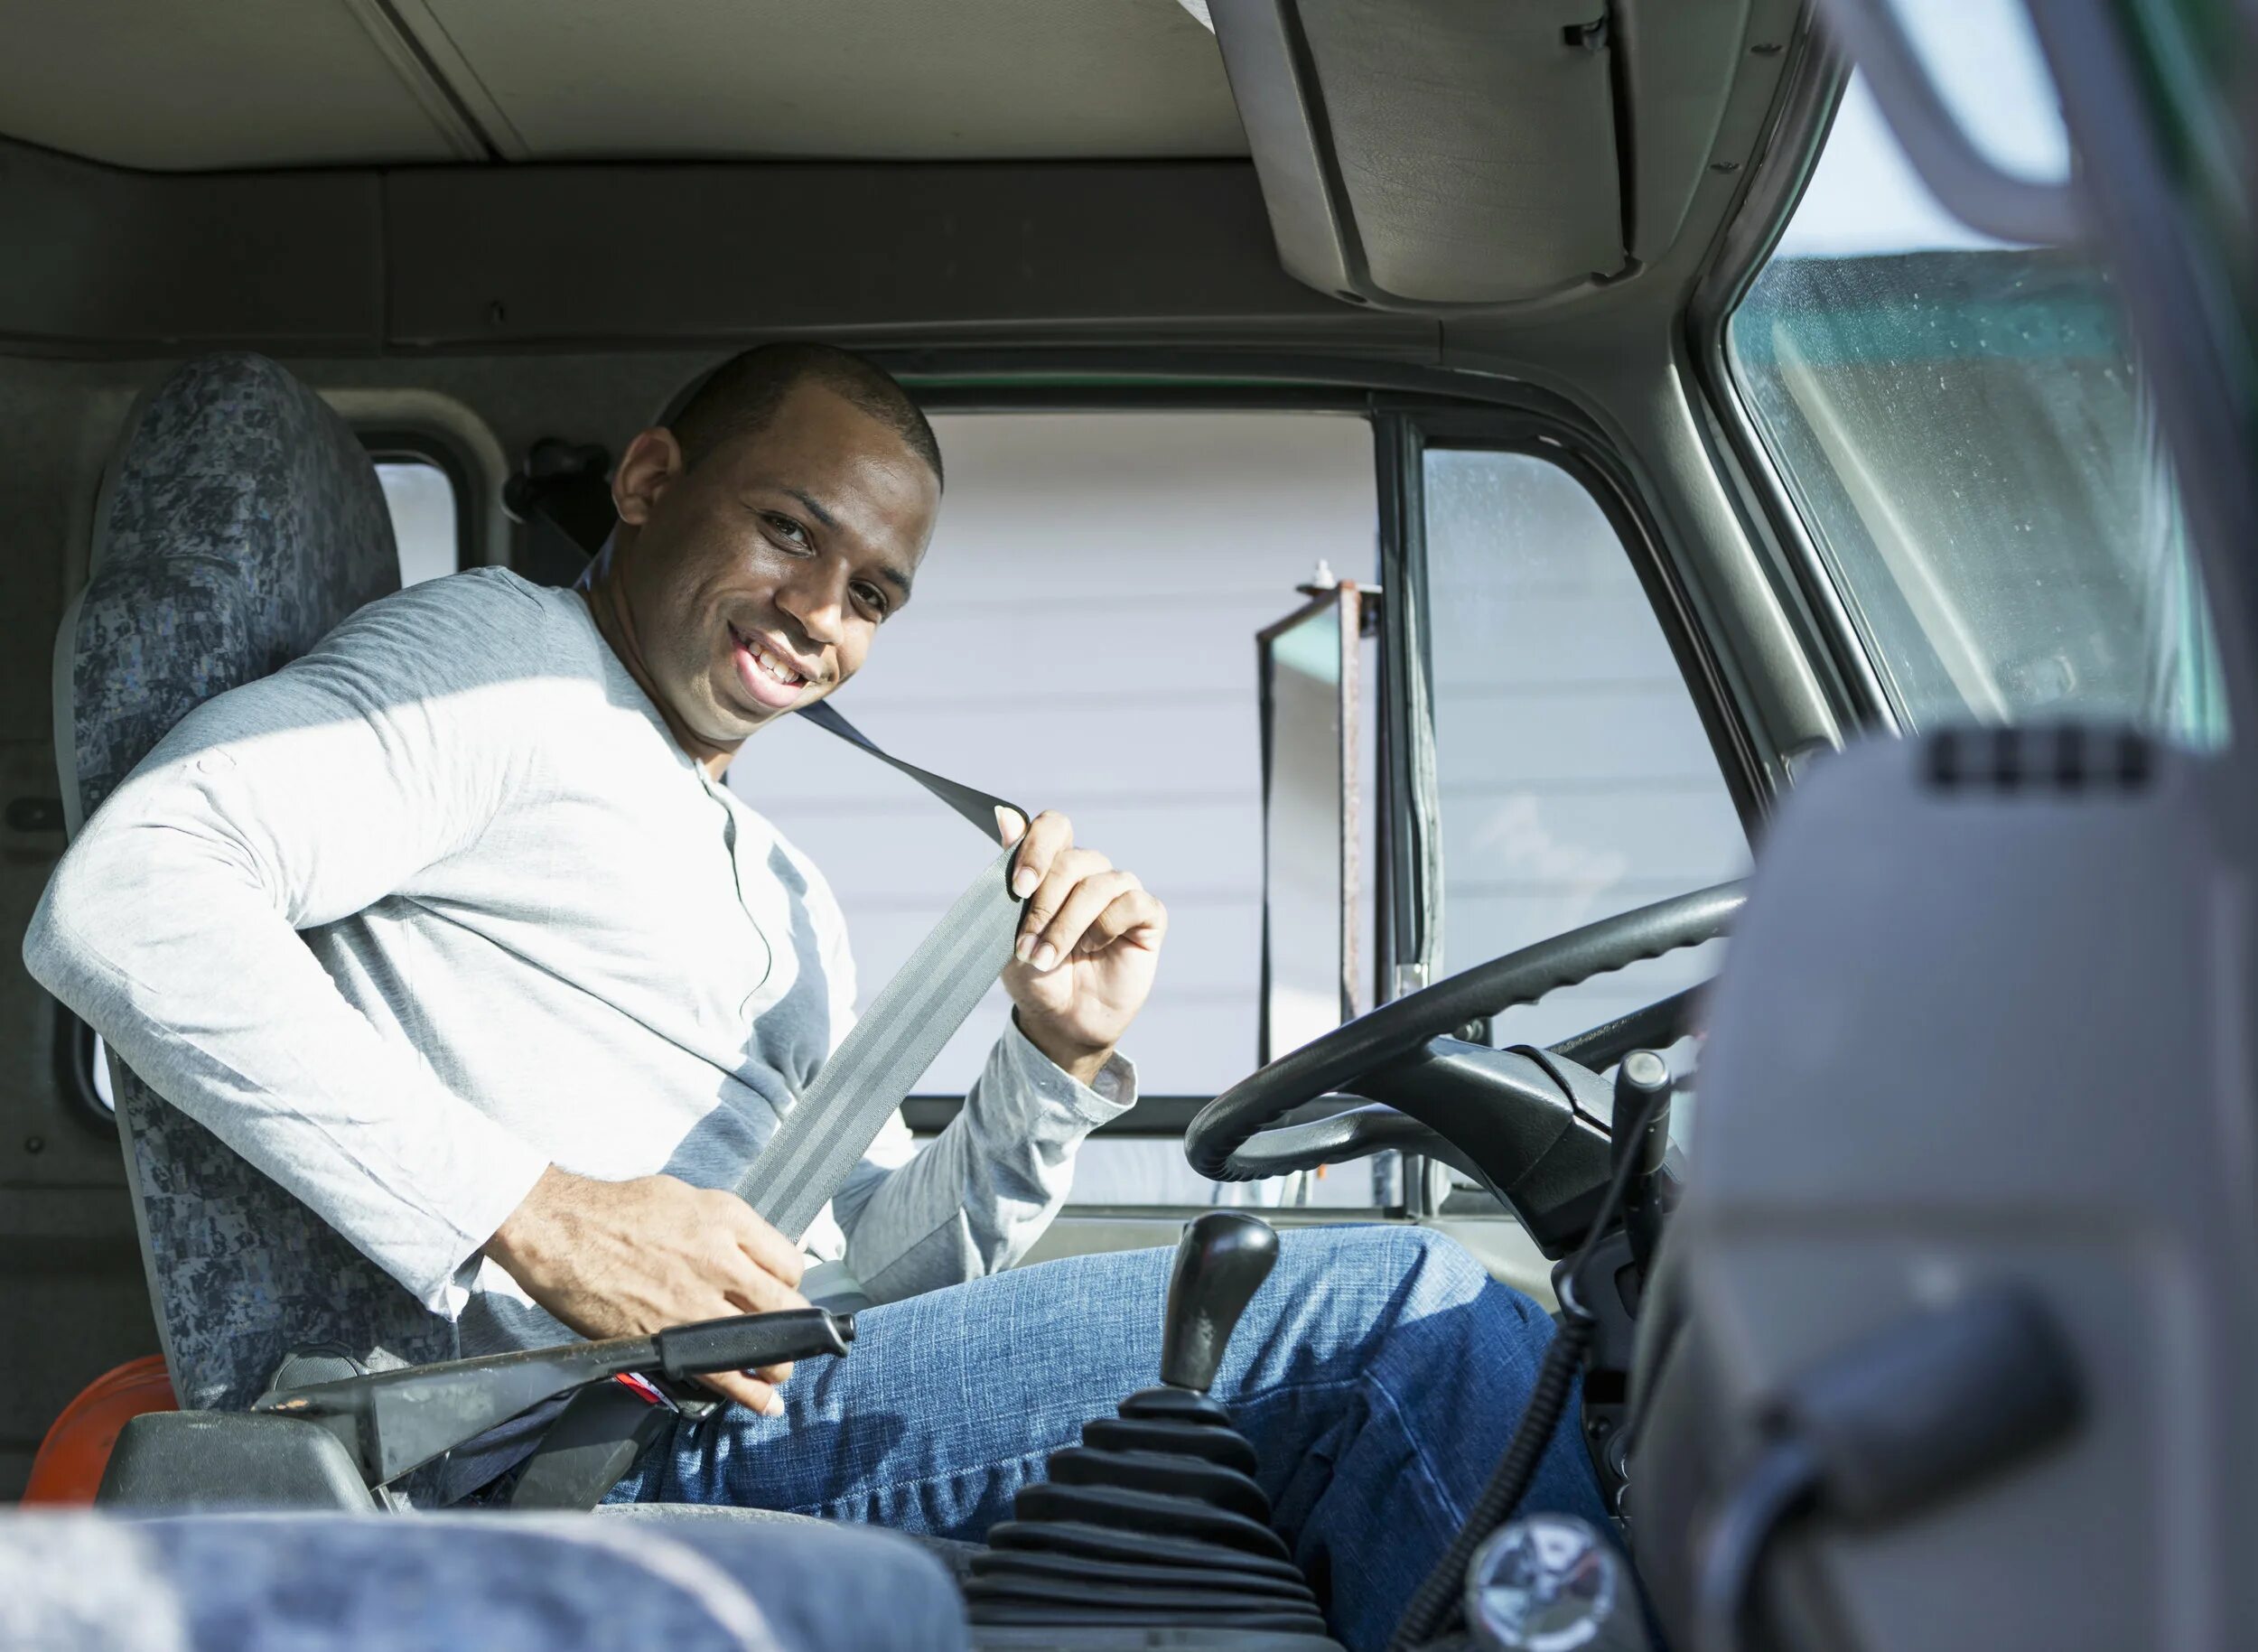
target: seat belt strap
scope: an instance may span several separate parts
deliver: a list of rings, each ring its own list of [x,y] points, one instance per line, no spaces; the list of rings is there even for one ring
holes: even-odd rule
[[[777,1128],[735,1190],[772,1226],[796,1244],[844,1182],[919,1078],[990,987],[1011,955],[1022,902],[1009,889],[1012,850],[1006,850],[976,877],[878,994]]]
[[[1009,889],[1014,849],[1006,847],[970,884],[892,976],[821,1068],[740,1181],[735,1190],[763,1218],[796,1245],[838,1190],[914,1085],[986,992],[1010,957],[1022,902]],[[999,808],[1022,812],[984,791],[938,776],[887,753],[827,704],[818,702],[796,714],[902,772],[1000,844]]]
[[[927,770],[883,751],[828,703],[820,701],[796,713],[801,719],[823,729],[908,776],[996,843],[1003,842],[995,810],[1006,808],[1026,819],[1025,811],[991,794]]]

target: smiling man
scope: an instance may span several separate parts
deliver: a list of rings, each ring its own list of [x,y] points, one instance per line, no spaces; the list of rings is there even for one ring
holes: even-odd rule
[[[849,1025],[854,982],[837,911],[817,872],[719,781],[746,740],[778,717],[829,695],[861,669],[882,626],[907,607],[941,501],[942,462],[929,426],[896,384],[858,359],[817,345],[782,345],[746,353],[716,370],[669,425],[634,438],[612,483],[620,525],[585,593],[586,618],[757,853],[760,877],[779,861],[804,887],[808,948],[822,964],[775,1003],[751,1007],[757,1037],[802,1021],[807,1034],[746,1134],[761,1137]],[[913,1162],[902,1133],[891,1131],[835,1202],[845,1220],[819,1222],[814,1254],[843,1257],[863,1291],[885,1300],[996,1271],[1022,1255],[1058,1207],[1080,1136],[1134,1100],[1134,1078],[1113,1048],[1147,995],[1166,922],[1162,903],[1099,854],[1073,845],[1068,821],[1047,813],[1034,820],[1015,873],[1028,908],[1006,982],[1016,1013],[957,1126]],[[605,1335],[783,1303],[773,1234],[732,1199],[720,1217],[738,1252],[676,1267],[649,1242],[650,1200],[684,1202],[674,1181],[611,1183],[551,1165],[484,1247],[543,1308],[585,1334]],[[676,1149],[669,1171],[705,1188],[731,1186],[759,1143],[702,1120],[684,1140],[716,1142],[711,1162],[686,1165]],[[770,1415],[782,1413],[770,1385],[750,1375],[714,1385]],[[642,1270],[632,1313],[619,1311],[621,1266]],[[732,875],[742,889],[747,854],[738,848]]]
[[[977,1539],[1050,1451],[1155,1375],[1167,1253],[1104,1255],[1012,1270],[1059,1207],[1081,1138],[1134,1101],[1134,1072],[1115,1049],[1149,994],[1167,922],[1162,904],[1048,814],[1026,826],[1016,874],[1027,910],[1004,983],[1015,1008],[963,1111],[920,1152],[896,1119],[797,1250],[731,1192],[849,1027],[855,993],[847,935],[821,873],[721,779],[733,760],[756,800],[764,790],[752,735],[848,682],[909,607],[942,496],[942,459],[926,419],[892,379],[847,352],[798,343],[754,350],[719,369],[669,425],[637,435],[613,481],[620,527],[584,595],[486,569],[418,586],[363,609],[303,659],[192,712],[89,821],[51,880],[24,947],[33,973],[104,1034],[139,1076],[312,1209],[405,1288],[429,1347],[471,1354],[797,1305],[807,1258],[840,1262],[875,1306],[849,1359],[711,1379],[736,1405],[673,1423],[615,1495],[779,1508]],[[1543,1315],[1432,1234],[1400,1228],[1293,1232],[1234,1339],[1215,1392],[1257,1447],[1279,1523],[1351,1647],[1377,1646],[1500,1454],[1550,1329]],[[458,1456],[449,1496],[492,1496],[538,1435],[520,1429]],[[264,1377],[209,1351],[173,1377],[191,1403],[246,1405]],[[1599,1517],[1572,1429],[1554,1441],[1534,1500]],[[219,1300],[214,1315],[255,1323],[259,1304]]]

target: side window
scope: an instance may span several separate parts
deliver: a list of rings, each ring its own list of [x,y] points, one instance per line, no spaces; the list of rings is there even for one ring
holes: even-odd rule
[[[1134,873],[1169,905],[1171,928],[1154,993],[1123,1047],[1136,1062],[1143,1097],[1211,1097],[1255,1066],[1260,1003],[1264,853],[1255,633],[1297,604],[1317,563],[1368,580],[1376,565],[1376,510],[1371,426],[1361,417],[1313,412],[1146,412],[938,415],[933,420],[948,465],[946,501],[910,605],[883,626],[863,674],[839,695],[839,709],[891,751],[1025,805],[1069,814],[1079,839]],[[728,779],[820,865],[844,910],[866,1005],[984,861],[968,828],[905,780],[818,731],[789,720],[749,744]],[[1077,1205],[1208,1204],[1216,1190],[1187,1166],[1174,1137],[1096,1137],[1079,1158],[1073,1197]],[[962,1097],[1004,1025],[1009,1006],[999,987],[947,1047],[917,1088],[928,1097]],[[1356,1165],[1327,1177],[1324,1193],[1355,1184],[1354,1204],[1369,1204],[1369,1178]]]
[[[446,470],[429,458],[410,453],[378,453],[373,458],[392,520],[403,586],[455,573],[462,566],[462,510],[454,481]]]
[[[1684,679],[1619,535],[1585,486],[1556,462],[1526,453],[1430,448],[1424,458],[1425,537],[1442,856],[1442,971],[1455,972],[1595,919],[1741,874],[1749,865],[1746,838]],[[1548,1045],[1701,981],[1718,967],[1716,942],[1599,977],[1498,1018],[1494,1042]]]

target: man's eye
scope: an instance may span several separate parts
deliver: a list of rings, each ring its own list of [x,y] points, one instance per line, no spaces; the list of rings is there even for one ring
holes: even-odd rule
[[[879,588],[870,585],[858,586],[858,595],[864,604],[877,618],[883,619],[889,611],[885,594]]]
[[[805,546],[807,542],[806,531],[802,525],[788,517],[771,514],[767,518],[770,526],[779,535],[795,546]]]

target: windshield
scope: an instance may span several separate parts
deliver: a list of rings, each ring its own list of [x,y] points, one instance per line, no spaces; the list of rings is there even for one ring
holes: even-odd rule
[[[1728,359],[1749,410],[1884,692],[1904,724],[2071,719],[2123,723],[2201,746],[2223,742],[2225,716],[2211,636],[2171,475],[2116,297],[2102,268],[2078,251],[2008,247],[1967,231],[1934,202],[1907,166],[1871,96],[1853,79],[1797,213],[1729,323]],[[1996,126],[2058,132],[2058,117],[2035,79],[2005,75],[1991,114]]]

